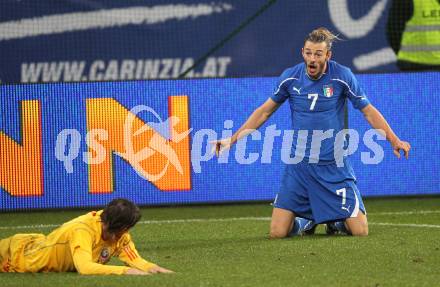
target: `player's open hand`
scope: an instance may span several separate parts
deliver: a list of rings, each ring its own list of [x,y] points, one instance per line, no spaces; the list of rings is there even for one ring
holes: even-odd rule
[[[148,273],[152,274],[163,273],[174,273],[174,272],[165,268],[159,266],[155,266],[151,268],[148,271]]]
[[[404,153],[405,158],[408,159],[410,148],[411,150],[411,147],[409,143],[405,141],[397,140],[396,142],[392,143],[393,152],[399,159],[400,157],[400,151],[403,151]]]
[[[227,138],[225,139],[217,140],[209,142],[214,145],[213,146],[212,152],[215,152],[216,156],[218,157],[223,151],[228,149],[231,147],[232,143],[232,142],[231,138]]]

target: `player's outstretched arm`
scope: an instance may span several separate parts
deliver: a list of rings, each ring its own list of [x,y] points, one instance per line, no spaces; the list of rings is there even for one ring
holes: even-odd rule
[[[155,266],[146,271],[144,271],[139,269],[133,268],[129,268],[125,273],[125,275],[149,275],[161,273],[174,273],[174,272],[165,268],[159,266]]]
[[[146,271],[141,270],[134,268],[129,268],[125,273],[125,275],[150,275],[152,274]]]
[[[232,137],[210,142],[214,145],[213,149],[216,153],[217,156],[223,151],[230,148],[234,144],[241,138],[251,133],[257,129],[267,121],[274,112],[278,109],[281,104],[277,103],[270,98],[268,100],[256,109],[253,112],[246,121]]]
[[[385,134],[386,139],[389,141],[393,149],[394,154],[400,159],[400,151],[403,151],[406,158],[408,159],[409,153],[411,147],[409,143],[405,141],[401,141],[398,137],[393,131],[381,113],[371,104],[370,104],[363,108],[362,111],[366,119],[373,128],[378,130],[382,130]]]

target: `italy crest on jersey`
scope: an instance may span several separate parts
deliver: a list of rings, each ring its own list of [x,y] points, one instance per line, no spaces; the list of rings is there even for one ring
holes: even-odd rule
[[[324,96],[329,97],[333,96],[333,89],[332,85],[325,85],[324,84],[323,89]]]

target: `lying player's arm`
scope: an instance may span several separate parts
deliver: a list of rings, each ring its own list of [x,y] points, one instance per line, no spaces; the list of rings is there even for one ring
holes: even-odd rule
[[[119,275],[126,274],[130,268],[125,266],[115,266],[105,265],[93,262],[91,252],[80,248],[76,248],[73,254],[73,259],[75,267],[78,272],[83,275],[105,275],[114,274]]]
[[[108,266],[94,262],[92,258],[92,249],[93,241],[92,236],[87,229],[80,228],[76,229],[72,233],[71,238],[69,242],[74,265],[78,273],[85,275],[100,275],[115,274],[119,275],[124,274],[131,268],[124,266]]]
[[[140,270],[149,274],[162,273],[173,273],[173,271],[166,269],[155,264],[147,261],[140,256],[135,247],[133,242],[130,239],[129,242],[124,245],[121,249],[118,256],[120,260],[127,264],[129,266],[135,269]]]
[[[222,151],[229,148],[234,144],[240,139],[251,133],[265,123],[275,111],[282,105],[269,98],[268,100],[256,109],[254,111],[249,117],[246,121],[231,138],[210,142],[215,145],[215,151],[217,155]]]
[[[400,150],[404,151],[405,158],[408,158],[410,147],[410,143],[403,141],[401,141],[393,131],[381,113],[371,104],[369,104],[361,110],[369,124],[375,129],[383,131],[386,138],[392,146],[394,154],[400,159]]]

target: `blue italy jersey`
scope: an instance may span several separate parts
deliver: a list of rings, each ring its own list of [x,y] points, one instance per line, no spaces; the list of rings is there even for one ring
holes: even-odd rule
[[[303,161],[316,162],[332,162],[336,159],[334,153],[336,136],[344,127],[344,106],[347,98],[349,99],[354,107],[360,110],[367,106],[369,102],[355,77],[350,69],[333,61],[328,61],[326,71],[318,80],[310,79],[306,72],[306,65],[302,63],[285,70],[279,78],[277,86],[274,93],[271,97],[276,103],[282,103],[288,100],[290,105],[293,131],[294,129],[293,141],[292,158],[295,153],[302,152],[304,157]]]

